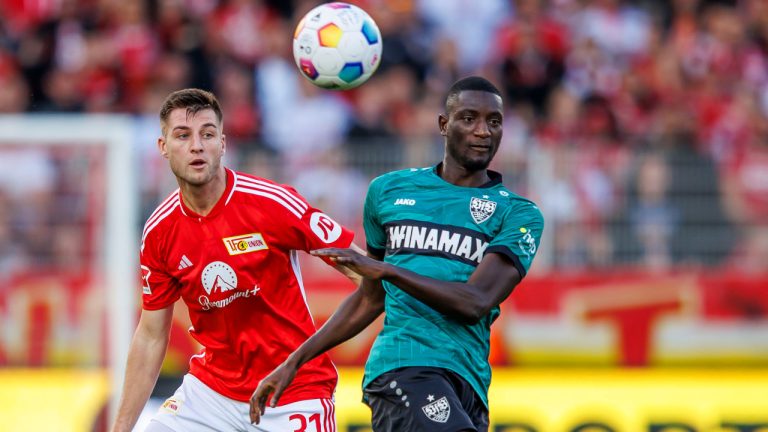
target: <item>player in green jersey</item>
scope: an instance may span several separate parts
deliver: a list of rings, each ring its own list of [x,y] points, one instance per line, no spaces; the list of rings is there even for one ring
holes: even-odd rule
[[[403,170],[382,175],[372,181],[365,201],[364,218],[368,257],[347,249],[325,249],[312,252],[316,255],[325,256],[365,277],[358,289],[346,299],[324,326],[260,383],[251,400],[251,420],[257,423],[267,404],[273,408],[300,366],[318,355],[356,335],[385,311],[384,325],[371,350],[366,366],[363,386],[365,402],[371,407],[374,431],[488,431],[488,390],[492,374],[488,359],[490,344],[490,326],[500,313],[499,306],[526,274],[535,257],[543,228],[543,217],[535,204],[503,187],[501,175],[488,169],[502,138],[503,104],[499,90],[483,77],[470,77],[457,81],[448,92],[444,112],[437,120],[446,144],[443,161],[434,167]]]

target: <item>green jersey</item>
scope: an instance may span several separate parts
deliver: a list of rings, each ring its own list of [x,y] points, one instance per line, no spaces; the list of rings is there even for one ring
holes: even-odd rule
[[[501,174],[489,171],[492,181],[478,188],[456,186],[443,180],[437,173],[436,167],[397,171],[382,175],[371,182],[364,206],[364,225],[368,250],[380,256],[384,254],[384,261],[427,277],[454,282],[466,282],[486,253],[499,253],[508,257],[522,275],[526,274],[537,251],[543,228],[543,215],[534,203],[511,192],[501,184]],[[384,327],[373,344],[365,369],[363,388],[381,374],[397,368],[417,366],[440,367],[454,371],[468,381],[487,406],[487,394],[491,379],[491,370],[488,360],[490,345],[490,327],[501,311],[496,307],[476,324],[468,325],[457,321],[435,310],[384,280],[383,287],[386,292]]]

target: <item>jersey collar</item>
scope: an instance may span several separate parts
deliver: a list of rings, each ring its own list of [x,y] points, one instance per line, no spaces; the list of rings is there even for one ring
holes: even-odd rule
[[[228,168],[225,168],[226,180],[226,184],[225,189],[221,196],[209,214],[205,216],[201,216],[186,206],[182,196],[181,190],[178,191],[181,211],[186,216],[196,218],[211,218],[219,214],[228,203],[233,190],[235,179],[235,173]]]
[[[489,181],[484,184],[477,187],[478,188],[490,188],[497,185],[502,183],[502,175],[498,172],[488,169],[487,173],[490,179]],[[443,181],[445,182],[439,174],[438,175],[439,169],[444,163],[440,162],[432,168],[432,173]]]

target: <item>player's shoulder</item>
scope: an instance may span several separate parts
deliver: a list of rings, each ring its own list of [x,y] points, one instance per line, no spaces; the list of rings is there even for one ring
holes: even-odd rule
[[[525,216],[543,220],[543,216],[541,210],[534,201],[524,196],[518,194],[512,191],[503,185],[499,185],[496,189],[499,196],[499,201],[503,203],[511,213],[513,213],[517,216]]]
[[[150,215],[145,222],[142,234],[142,241],[144,241],[150,233],[159,229],[165,224],[171,223],[180,213],[180,198],[179,189],[176,189],[161,202]]]
[[[247,182],[263,183],[273,185],[279,185],[276,181],[263,177],[248,173],[237,171],[232,170],[231,172],[234,177],[234,182],[236,186],[240,183],[249,183]]]
[[[233,171],[234,179],[232,191],[232,197],[236,197],[240,203],[256,203],[260,206],[265,205],[275,205],[284,208],[293,214],[300,218],[308,210],[308,205],[303,197],[292,186],[279,183],[273,180],[246,173]]]
[[[422,167],[418,168],[409,168],[392,171],[382,174],[372,180],[371,184],[380,187],[389,186],[399,184],[410,184],[402,182],[414,182],[416,179],[428,177],[434,168],[435,167]]]

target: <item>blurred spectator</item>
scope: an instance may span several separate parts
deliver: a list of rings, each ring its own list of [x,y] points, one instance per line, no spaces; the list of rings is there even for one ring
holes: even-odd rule
[[[48,73],[44,82],[43,89],[44,101],[39,103],[36,107],[36,110],[42,112],[81,112],[85,109],[80,86],[82,83],[77,72],[54,68]]]
[[[3,162],[3,168],[0,172],[0,195],[4,196],[11,212],[4,220],[10,224],[11,235],[21,244],[21,253],[26,252],[27,256],[22,258],[37,265],[51,265],[52,255],[48,243],[52,238],[52,223],[55,219],[54,192],[57,172],[51,159],[42,148],[5,148],[0,151],[0,158]]]
[[[396,127],[392,113],[390,83],[384,74],[376,76],[356,91],[354,116],[346,135],[346,143],[344,151],[357,162],[369,177],[374,176],[383,166],[392,169],[401,165],[403,148],[402,137]]]
[[[260,120],[253,96],[254,92],[253,75],[250,69],[236,63],[230,63],[222,66],[216,77],[215,83],[216,93],[219,97],[222,108],[227,114],[226,123],[227,149],[236,157],[248,143],[254,142],[259,135]]]
[[[336,92],[325,91],[309,83],[297,70],[293,62],[290,45],[292,38],[270,38],[272,44],[270,54],[256,67],[255,92],[261,108],[262,129],[265,144],[282,155],[289,171],[294,171],[303,167],[313,159],[315,155],[334,147],[342,145],[344,136],[349,126],[351,113],[349,104]],[[282,24],[283,34],[288,34],[288,24]]]
[[[303,170],[295,175],[292,181],[296,189],[308,200],[333,212],[333,217],[346,226],[362,228],[362,209],[367,189],[368,181],[360,171],[348,165],[345,151],[340,148],[332,148],[315,155],[316,162],[311,168]]]
[[[754,121],[757,131],[749,139],[739,153],[729,161],[724,168],[723,193],[728,212],[738,228],[739,243],[732,261],[741,269],[751,272],[765,271],[768,260],[768,120],[755,114]]]
[[[411,70],[419,81],[423,81],[427,70],[434,64],[433,57],[435,57],[435,36],[433,26],[425,21],[424,16],[417,10],[415,0],[371,2],[361,6],[368,11],[379,27],[384,43],[379,71],[385,71],[392,67],[405,67]]]
[[[205,20],[208,27],[207,32],[211,39],[212,48],[211,52],[226,56],[248,65],[254,65],[262,56],[267,53],[262,32],[264,28],[268,27],[272,21],[279,17],[261,0],[228,0],[220,3],[211,16]],[[286,36],[293,33],[285,33]]]
[[[569,36],[567,28],[546,15],[544,5],[541,0],[518,0],[514,2],[516,12],[513,19],[505,23],[497,36],[496,47],[501,57],[501,73],[509,104],[529,103],[534,108],[537,116],[543,116],[550,93],[560,82],[565,70],[564,64],[568,47],[567,40]]]
[[[673,265],[671,242],[674,234],[679,228],[679,211],[671,200],[669,192],[671,177],[671,168],[661,153],[652,152],[641,156],[633,180],[630,185],[628,201],[628,216],[630,240],[626,245],[626,253],[631,254],[631,250],[637,250],[631,260],[650,270],[660,271],[669,269]]]
[[[16,113],[25,111],[30,104],[27,84],[23,77],[13,66],[7,63],[3,66],[3,61],[2,51],[0,51],[0,113]]]
[[[259,170],[273,170],[289,184],[298,176],[310,188],[332,168],[342,171],[338,178],[359,182],[397,167],[434,165],[442,150],[435,126],[443,90],[457,78],[479,70],[506,91],[505,137],[494,165],[516,189],[537,199],[551,223],[553,264],[561,268],[608,267],[622,262],[658,269],[684,264],[703,265],[738,262],[746,269],[759,268],[766,260],[762,171],[768,113],[768,1],[674,0],[667,2],[618,0],[493,0],[478,2],[459,0],[355,0],[378,22],[385,43],[380,68],[369,82],[353,91],[331,92],[314,87],[298,74],[292,55],[292,33],[300,17],[319,2],[315,0],[97,0],[24,1],[0,0],[0,112],[97,112],[134,114],[144,200],[148,209],[173,188],[154,154],[159,125],[154,110],[158,96],[187,86],[216,90],[231,116],[226,119],[230,163]],[[78,255],[72,236],[36,232],[25,224],[49,218],[62,203],[48,198],[28,221],[25,205],[2,217],[12,223],[10,235],[25,254],[41,248],[39,240],[54,235],[57,255]],[[71,167],[48,154],[18,162],[37,173],[42,159],[46,178],[60,179]],[[334,195],[340,209],[356,208],[355,192]],[[80,233],[72,225],[61,232]],[[80,199],[67,191],[73,204]],[[664,219],[673,225],[658,228]]]
[[[620,58],[640,53],[645,50],[649,34],[650,20],[648,13],[631,2],[623,2],[619,0],[591,0],[584,2],[586,6],[578,13],[573,16],[571,22],[571,30],[577,41],[584,40],[591,40],[600,50],[608,55]]]
[[[0,188],[0,281],[14,274],[15,271],[19,271],[31,264],[31,257],[26,249],[26,243],[18,235],[15,229],[14,214],[14,207],[8,193],[4,190]],[[1,294],[4,288],[0,288]],[[4,282],[1,286],[6,286]]]
[[[419,12],[428,24],[435,26],[436,37],[446,37],[454,41],[458,49],[460,70],[465,75],[477,70],[488,61],[492,53],[491,49],[493,37],[504,19],[511,13],[509,9],[508,1],[498,0],[486,0],[479,2],[470,2],[462,0],[449,1],[441,0],[415,0]]]
[[[658,111],[653,133],[649,138],[649,146],[658,148],[665,153],[669,163],[673,168],[669,189],[670,198],[678,209],[680,220],[680,229],[675,232],[672,238],[672,254],[676,263],[690,266],[711,265],[720,264],[731,252],[733,245],[733,234],[730,223],[725,214],[720,191],[719,173],[712,157],[697,150],[697,139],[690,113],[681,104],[665,106]]]

